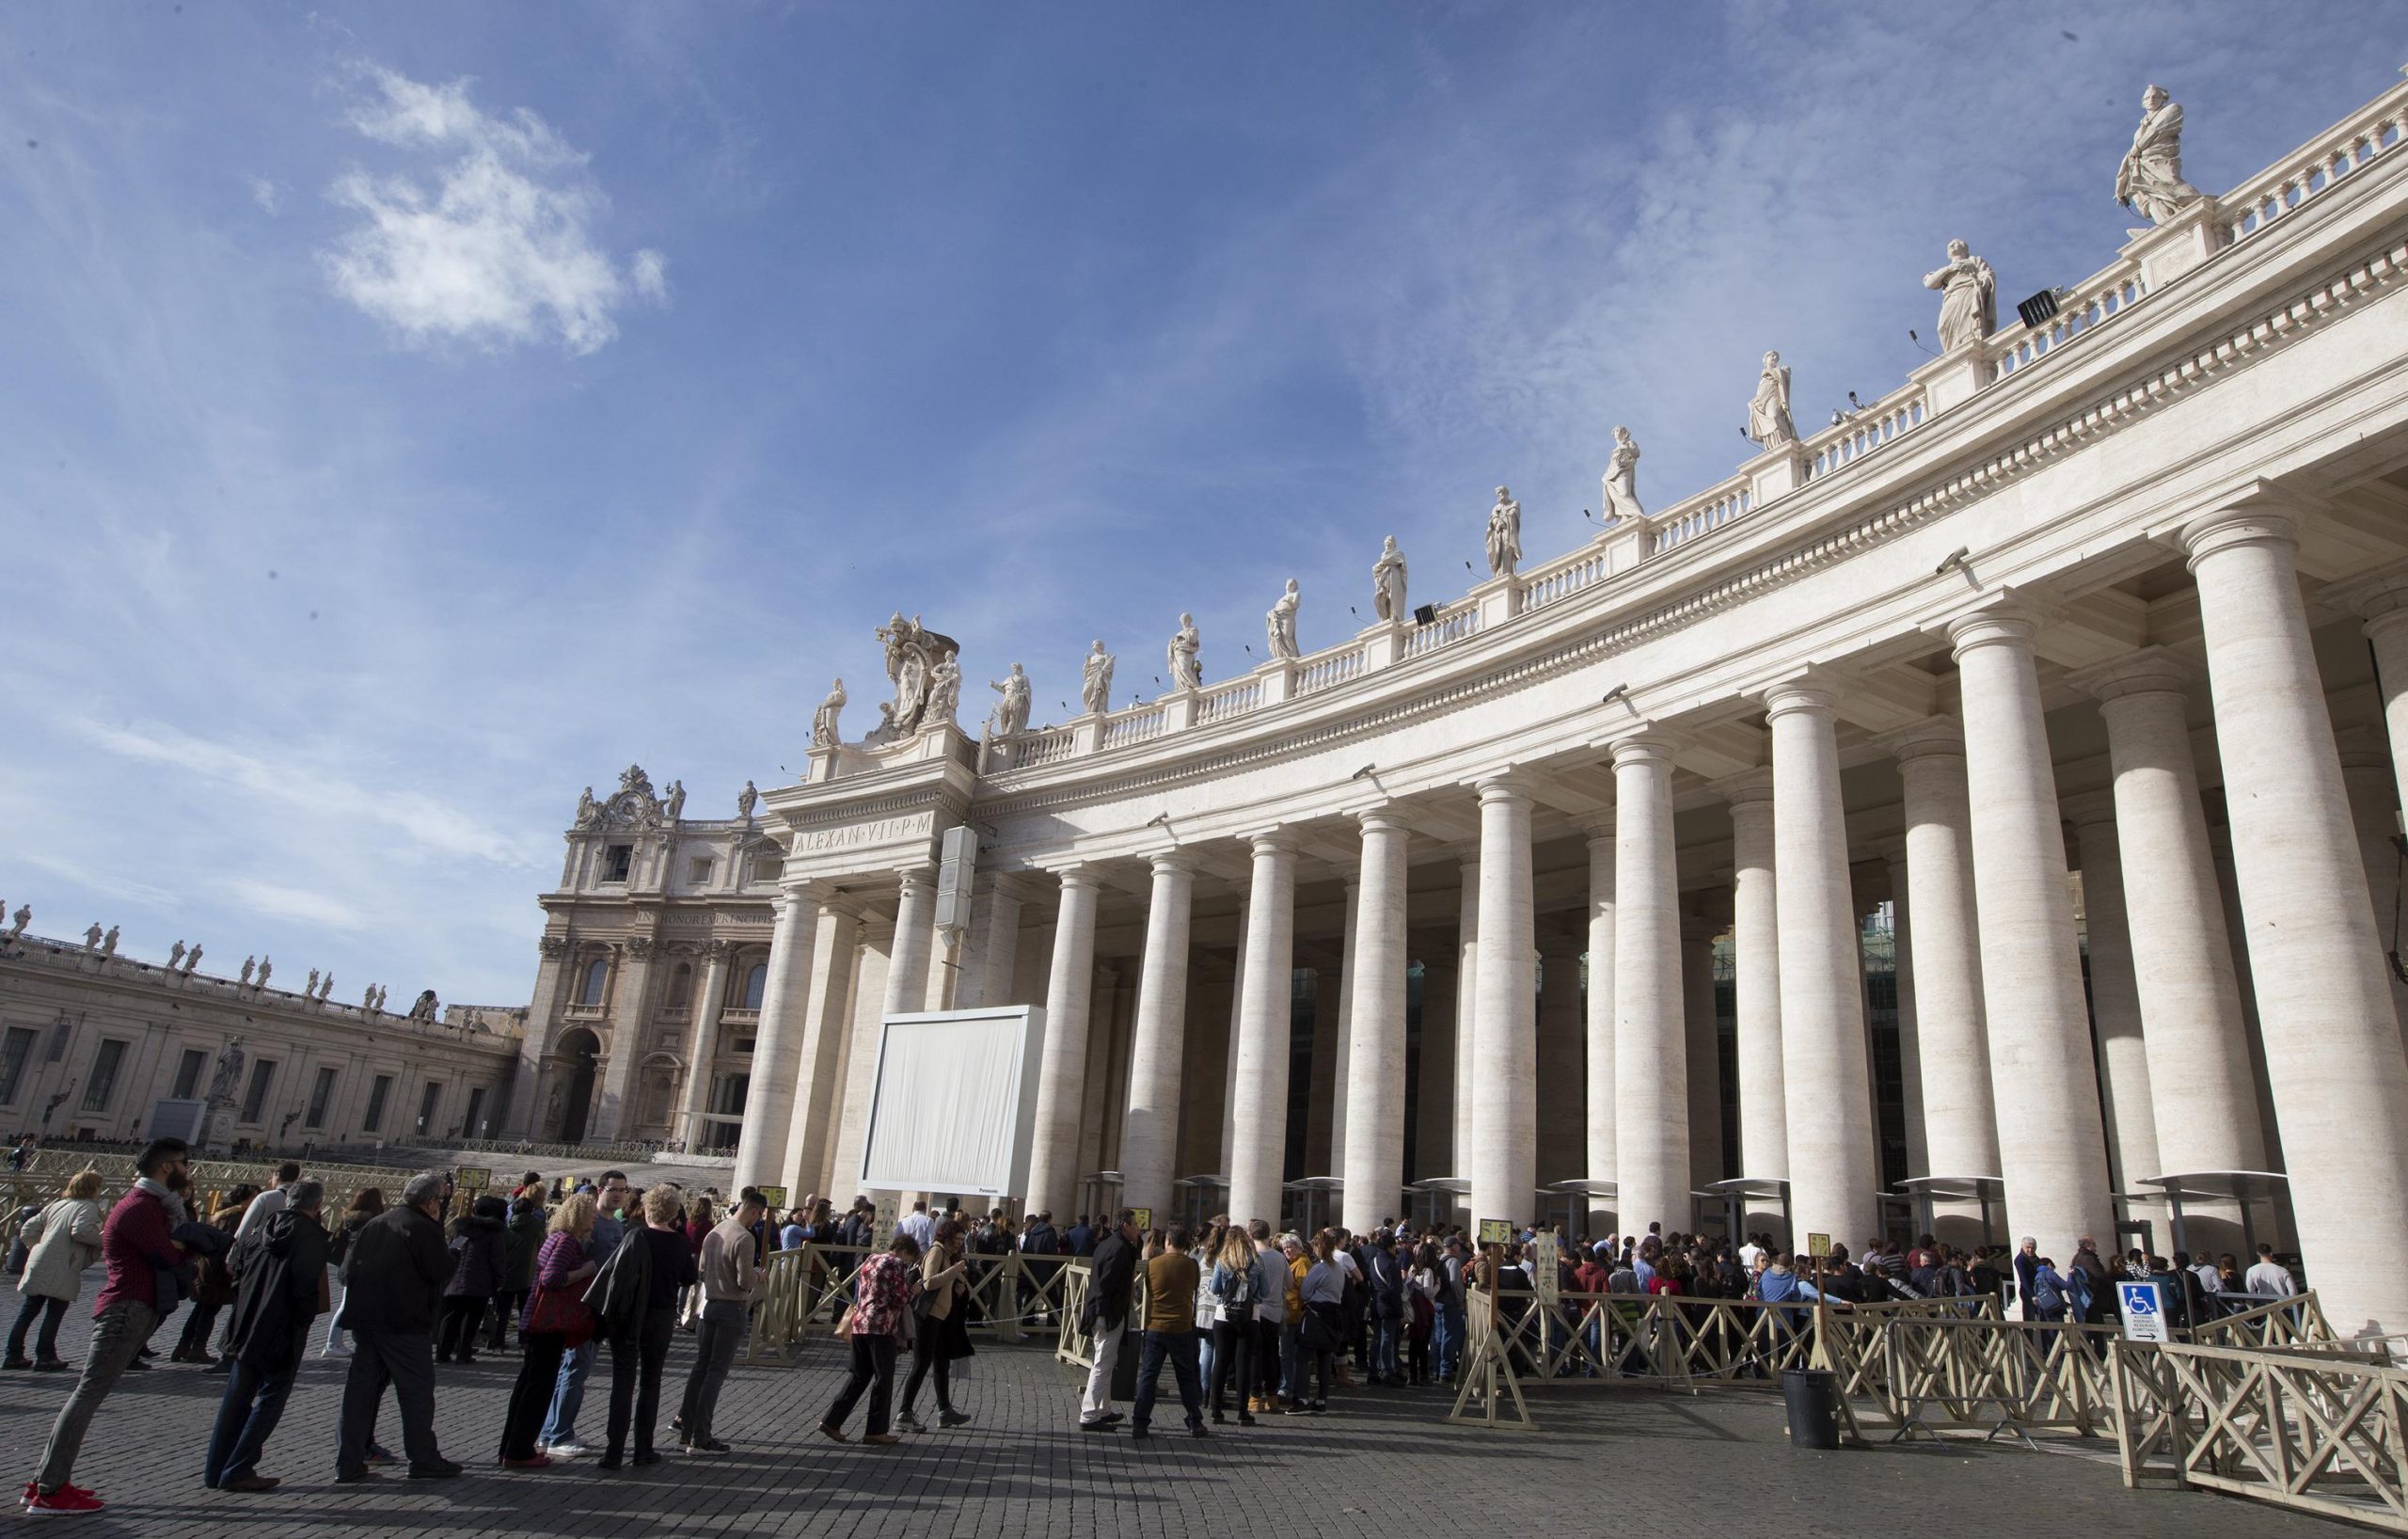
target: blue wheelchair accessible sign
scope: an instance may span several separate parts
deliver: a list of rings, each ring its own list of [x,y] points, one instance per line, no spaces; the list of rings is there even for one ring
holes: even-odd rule
[[[2159,1285],[2148,1281],[2120,1281],[2116,1284],[2124,1336],[2127,1341],[2162,1343],[2171,1340],[2163,1310]]]

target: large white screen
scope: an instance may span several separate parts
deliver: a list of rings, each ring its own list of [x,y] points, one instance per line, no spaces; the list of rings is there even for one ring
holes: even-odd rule
[[[1043,1027],[1042,1009],[1025,1006],[889,1016],[881,1023],[877,1072],[863,1160],[863,1185],[869,1189],[990,1196],[1016,1195],[1024,1183],[1034,1122],[1036,1066]]]

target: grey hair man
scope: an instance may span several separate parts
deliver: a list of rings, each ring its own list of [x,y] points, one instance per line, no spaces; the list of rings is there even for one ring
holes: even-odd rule
[[[329,1240],[322,1225],[323,1183],[298,1179],[286,1187],[284,1204],[234,1247],[229,1262],[240,1287],[228,1334],[229,1380],[208,1447],[203,1484],[221,1491],[263,1492],[277,1487],[278,1479],[259,1473],[257,1466],[277,1424],[305,1355],[312,1323],[323,1309]]]
[[[400,1404],[410,1479],[445,1479],[458,1476],[462,1466],[441,1456],[434,1430],[433,1330],[442,1287],[453,1269],[437,1215],[443,1199],[444,1177],[429,1171],[412,1178],[403,1190],[403,1202],[362,1228],[350,1254],[343,1320],[356,1343],[341,1404],[337,1480],[347,1483],[372,1478],[368,1464],[371,1435],[386,1388],[389,1383]]]

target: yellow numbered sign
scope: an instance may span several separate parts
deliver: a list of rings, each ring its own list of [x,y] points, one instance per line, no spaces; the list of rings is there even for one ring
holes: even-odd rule
[[[1821,1259],[1830,1257],[1832,1248],[1830,1236],[1827,1233],[1810,1232],[1808,1236],[1808,1252],[1811,1258]]]
[[[1135,1227],[1143,1233],[1150,1230],[1153,1224],[1152,1210],[1149,1207],[1133,1207],[1131,1210]]]
[[[1478,1241],[1482,1245],[1512,1244],[1514,1227],[1509,1219],[1481,1219],[1478,1226]]]

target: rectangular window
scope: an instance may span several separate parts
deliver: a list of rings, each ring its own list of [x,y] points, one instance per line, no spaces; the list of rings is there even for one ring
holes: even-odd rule
[[[338,1077],[338,1070],[331,1066],[322,1066],[317,1071],[305,1119],[305,1125],[311,1130],[323,1130]]]
[[[379,1132],[393,1081],[391,1075],[378,1075],[372,1080],[372,1090],[362,1124],[363,1133],[373,1134]]]
[[[467,1137],[480,1137],[483,1134],[479,1123],[486,1092],[482,1087],[471,1091],[468,1101],[462,1129],[463,1135]]]
[[[255,1061],[241,1110],[240,1120],[245,1123],[259,1123],[264,1116],[277,1068],[273,1061],[261,1059]]]
[[[706,857],[695,857],[689,863],[689,883],[695,886],[706,886],[710,881],[714,868],[714,862]]]
[[[417,1133],[423,1134],[430,1131],[437,1110],[442,1087],[441,1083],[430,1081],[424,1088],[417,1119]]]
[[[206,1065],[207,1056],[204,1051],[198,1049],[185,1049],[182,1053],[177,1072],[173,1082],[172,1098],[182,1100],[193,1099],[199,1086],[200,1076]]]
[[[107,1111],[113,1093],[115,1084],[129,1044],[122,1039],[103,1039],[99,1045],[88,1080],[82,1108],[86,1113],[101,1113]]]
[[[614,844],[606,848],[603,881],[610,882],[626,882],[629,878],[632,862],[632,844]]]
[[[24,1087],[24,1071],[37,1038],[37,1033],[32,1028],[9,1027],[4,1039],[0,1039],[0,1104],[13,1104]]]
[[[756,882],[773,881],[778,879],[783,862],[782,856],[774,852],[765,852],[753,855],[750,867],[750,881]]]

